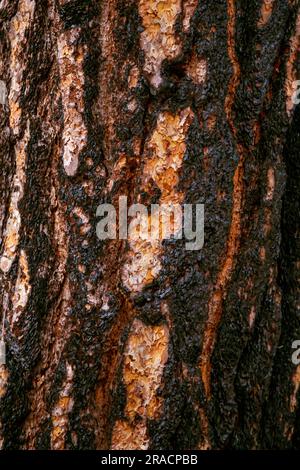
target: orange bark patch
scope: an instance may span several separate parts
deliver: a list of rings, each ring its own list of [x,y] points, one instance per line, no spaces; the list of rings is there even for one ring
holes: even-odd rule
[[[295,34],[293,36],[290,41],[290,51],[289,56],[286,67],[286,79],[285,83],[286,95],[286,112],[290,117],[295,106],[295,98],[297,91],[296,86],[295,88],[297,78],[296,75],[297,68],[296,63],[297,58],[300,52],[300,12],[297,17]]]
[[[297,395],[299,390],[300,384],[300,366],[298,366],[293,376],[292,380],[294,387],[293,395],[291,396],[290,405],[290,409],[293,414],[296,409],[297,405]]]
[[[144,422],[136,423],[138,424],[133,425],[129,422],[125,421],[117,421],[115,424],[113,433],[111,450],[148,450],[149,440],[147,433],[147,430]]]
[[[51,450],[63,450],[65,443],[65,436],[67,431],[68,423],[68,415],[72,409],[73,405],[73,399],[71,395],[73,376],[73,369],[67,362],[66,367],[66,378],[63,385],[62,390],[60,391],[58,400],[56,404],[51,413],[52,424],[51,439]]]
[[[254,306],[252,306],[250,311],[249,318],[249,324],[250,330],[253,326],[255,321],[256,315],[256,310]]]
[[[236,14],[235,9],[235,0],[228,0],[228,16],[227,31],[228,53],[233,69],[233,73],[229,85],[228,93],[225,102],[225,109],[226,115],[232,131],[235,136],[236,133],[231,114],[236,91],[238,85],[240,80],[240,67],[236,53],[235,48],[235,18]]]
[[[199,59],[196,54],[195,52],[194,52],[186,68],[187,73],[188,77],[192,79],[195,83],[199,84],[203,84],[204,83],[206,79],[207,69],[207,61],[204,59]]]
[[[260,14],[260,18],[258,22],[258,27],[262,27],[266,25],[268,22],[272,14],[274,5],[274,0],[263,0],[263,1]]]
[[[292,379],[294,390],[292,395],[290,399],[290,409],[292,413],[295,412],[297,405],[297,395],[299,390],[300,384],[300,366],[298,366]]]
[[[131,68],[128,79],[128,85],[130,89],[133,88],[134,88],[137,86],[139,78],[139,69],[136,67],[138,66],[135,66]]]
[[[26,179],[26,150],[29,138],[29,128],[28,125],[22,140],[17,143],[15,151],[16,159],[16,172],[14,176],[13,186],[13,190],[10,201],[8,221],[7,222],[4,233],[4,246],[3,253],[0,259],[0,268],[5,274],[9,271],[15,258],[19,242],[19,233],[21,225],[21,219],[18,205],[23,196],[23,192]]]
[[[18,276],[17,279],[14,293],[12,299],[12,306],[13,304],[12,313],[12,317],[10,322],[10,326],[15,334],[14,327],[18,321],[27,304],[28,298],[30,294],[31,290],[29,273],[28,266],[27,257],[25,251],[21,250],[19,262]]]
[[[265,207],[264,212],[264,219],[263,232],[265,237],[269,235],[272,226],[271,223],[272,212],[270,208],[269,207]]]
[[[199,413],[201,428],[203,439],[199,446],[197,450],[210,450],[211,446],[209,438],[209,425],[206,414],[205,413],[203,409],[204,408],[199,408]]]
[[[207,172],[209,170],[210,162],[209,149],[208,147],[204,147],[203,152],[203,160],[202,158],[203,163],[203,167],[205,172]]]
[[[141,46],[145,54],[145,61],[144,70],[148,75],[151,83],[154,87],[158,87],[162,81],[161,73],[160,71],[162,62],[166,59],[174,59],[179,53],[181,49],[181,45],[175,35],[174,31],[174,27],[177,17],[181,11],[181,0],[140,0],[139,5],[139,13],[142,19],[144,30],[141,34],[140,40]]]
[[[1,365],[0,368],[0,400],[5,395],[6,391],[6,386],[8,381],[9,375],[9,373],[7,368],[5,365]]]
[[[125,414],[128,421],[118,421],[115,425],[112,438],[112,448],[125,450],[134,449],[144,449],[148,447],[148,440],[146,428],[147,419],[157,419],[160,415],[162,404],[162,399],[156,395],[161,383],[162,377],[165,364],[168,358],[168,353],[169,331],[167,326],[146,326],[139,320],[134,320],[128,340],[124,356],[123,378],[127,393],[127,401],[125,409]],[[137,427],[135,423],[139,423]]]
[[[274,168],[270,167],[268,170],[267,175],[267,192],[266,199],[267,201],[271,201],[273,199],[275,187],[275,175]]]
[[[60,76],[60,85],[63,107],[64,118],[63,141],[63,162],[66,173],[71,176],[76,173],[79,161],[79,155],[86,143],[87,133],[83,119],[84,101],[83,95],[84,93],[84,75],[83,71],[84,49],[82,46],[76,46],[76,41],[80,33],[80,29],[72,29],[61,34],[58,39],[58,60]]]
[[[209,131],[213,131],[215,127],[217,120],[217,116],[213,114],[209,115],[206,121],[207,127]]]
[[[198,0],[185,0],[183,3],[183,29],[185,33],[187,33],[190,27],[190,23],[195,11],[198,4]]]
[[[189,107],[176,115],[166,112],[159,115],[156,128],[146,146],[145,154],[148,155],[143,171],[142,178],[142,187],[144,191],[150,190],[153,180],[161,191],[161,196],[160,203],[165,205],[174,204],[180,204],[183,199],[183,194],[175,189],[179,181],[179,171],[181,167],[186,148],[185,139],[188,129],[193,118],[193,113]],[[159,236],[148,241],[138,237],[130,240],[130,251],[126,262],[123,267],[122,274],[122,281],[131,291],[135,292],[139,291],[147,284],[151,283],[159,273],[161,266],[160,262],[161,246],[161,240]],[[151,223],[160,227],[160,233],[162,233],[162,226],[160,214],[151,217],[142,215],[141,222],[144,226],[150,227]],[[173,233],[178,228],[176,222],[173,224]]]
[[[33,18],[35,7],[35,0],[22,0],[19,2],[17,14],[12,18],[9,34],[11,44],[10,67],[10,73],[11,79],[9,96],[10,124],[12,131],[16,136],[19,132],[19,123],[21,115],[21,109],[20,104],[21,92],[24,81],[23,74],[26,67],[26,54],[24,48],[26,48],[26,34]]]
[[[8,380],[9,376],[9,372],[6,366],[4,365],[0,365],[0,400],[4,397],[6,393]],[[1,449],[2,451],[4,438],[2,430],[2,424],[0,421],[0,451]]]
[[[262,262],[264,262],[266,257],[266,251],[265,247],[261,247],[260,250],[260,258]]]

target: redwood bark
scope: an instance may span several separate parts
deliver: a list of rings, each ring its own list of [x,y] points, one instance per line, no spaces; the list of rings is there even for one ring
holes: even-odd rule
[[[0,73],[1,87],[0,120],[1,190],[0,213],[0,296],[7,351],[6,364],[0,367],[0,441],[2,449],[300,449],[300,366],[292,364],[292,342],[300,338],[299,295],[299,195],[300,108],[293,103],[293,83],[300,78],[300,4],[298,0],[110,0],[3,0],[0,4]],[[96,234],[96,209],[100,203],[118,204],[119,196],[128,196],[128,202],[205,204],[205,244],[200,251],[186,251],[184,241],[172,240],[146,245],[123,240],[100,241]]]

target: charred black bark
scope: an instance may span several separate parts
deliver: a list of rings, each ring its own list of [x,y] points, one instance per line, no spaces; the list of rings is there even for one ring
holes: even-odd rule
[[[299,448],[300,434],[299,395],[300,371],[292,361],[292,342],[300,338],[299,304],[299,107],[293,103],[293,85],[300,77],[300,1],[228,0],[173,0],[51,1],[21,0],[1,3],[0,22],[2,103],[0,119],[1,191],[0,222],[0,278],[7,353],[6,365],[0,366],[0,441],[3,449],[276,449]],[[186,251],[185,241],[171,240],[146,247],[123,240],[100,241],[96,234],[96,207],[102,203],[117,204],[123,194],[132,202],[205,204],[205,245],[200,251]]]

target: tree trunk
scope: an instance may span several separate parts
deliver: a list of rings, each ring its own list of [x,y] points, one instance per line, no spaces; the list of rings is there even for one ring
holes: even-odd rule
[[[1,38],[1,137],[0,276],[6,359],[0,370],[0,436],[2,449],[277,449],[300,448],[300,367],[292,362],[292,342],[300,338],[299,293],[299,193],[300,109],[295,104],[295,81],[300,78],[300,6],[298,0],[70,0],[3,0],[0,4]],[[205,241],[202,250],[188,251],[182,239],[148,244],[119,239],[102,241],[96,236],[96,208],[104,202],[118,206],[120,196],[128,196],[128,204],[205,204]]]

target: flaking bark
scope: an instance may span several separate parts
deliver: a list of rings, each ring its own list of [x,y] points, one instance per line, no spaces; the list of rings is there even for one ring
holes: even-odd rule
[[[300,339],[299,300],[299,191],[300,111],[293,101],[293,83],[300,78],[300,5],[298,0],[148,0],[10,0],[0,5],[0,79],[5,89],[0,107],[0,242],[1,314],[5,316],[6,365],[0,366],[0,441],[2,449],[284,449],[300,447],[299,368],[291,362],[293,340]],[[146,245],[119,240],[101,241],[96,237],[96,206],[109,202],[117,207],[119,196],[128,196],[128,203],[205,203],[205,244],[201,251],[186,251],[184,241],[168,241]]]

